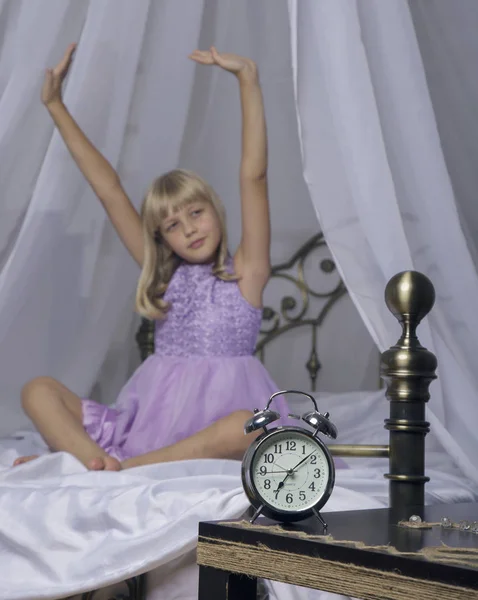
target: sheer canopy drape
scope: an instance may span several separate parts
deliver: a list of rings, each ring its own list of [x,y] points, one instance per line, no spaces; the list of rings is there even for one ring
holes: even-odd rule
[[[420,341],[437,355],[439,380],[432,384],[429,414],[433,429],[443,445],[468,476],[478,482],[478,473],[474,460],[478,452],[478,438],[475,425],[478,421],[477,381],[478,365],[478,275],[460,221],[460,198],[455,196],[442,149],[428,84],[408,4],[400,0],[369,0],[353,2],[346,0],[289,0],[295,90],[305,179],[321,225],[357,308],[381,350],[393,344],[399,336],[399,329],[384,305],[383,291],[387,282],[395,273],[414,268],[429,276],[436,288],[436,304],[429,318],[419,328]]]

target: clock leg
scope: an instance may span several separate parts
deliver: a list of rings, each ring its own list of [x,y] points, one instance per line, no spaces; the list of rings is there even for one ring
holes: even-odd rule
[[[322,525],[325,532],[327,529],[327,524],[323,519],[319,511],[317,510],[313,510],[314,513]]]
[[[257,596],[257,579],[248,576],[231,573],[210,567],[200,566],[199,571],[199,579],[198,600],[256,600]]]
[[[251,519],[250,518],[250,523],[253,523],[258,517],[261,513],[264,507],[264,505],[261,505],[254,513]]]

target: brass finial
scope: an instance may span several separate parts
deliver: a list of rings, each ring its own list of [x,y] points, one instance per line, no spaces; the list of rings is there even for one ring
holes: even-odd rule
[[[385,292],[385,302],[391,313],[401,322],[408,316],[416,322],[416,326],[431,310],[435,301],[435,293],[433,285],[429,279],[421,273],[416,271],[405,271],[398,274],[391,278],[386,287]]]
[[[429,279],[421,273],[414,271],[404,271],[391,278],[385,289],[385,302],[391,313],[395,316],[402,326],[402,335],[396,344],[382,354],[381,361],[381,371],[382,377],[385,381],[395,373],[403,375],[407,372],[411,374],[416,378],[418,375],[427,378],[427,389],[431,380],[435,379],[436,357],[420,344],[416,334],[416,330],[420,322],[432,309],[435,299],[435,293],[433,285]],[[429,399],[428,391],[425,400]]]

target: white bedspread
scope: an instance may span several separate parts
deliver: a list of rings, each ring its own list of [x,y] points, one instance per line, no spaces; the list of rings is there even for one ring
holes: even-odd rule
[[[15,436],[0,439],[0,600],[23,600],[60,598],[107,586],[141,572],[148,572],[148,600],[190,600],[197,598],[197,571],[194,554],[199,521],[240,517],[248,505],[241,486],[239,461],[199,460],[149,466],[116,473],[88,471],[72,457],[62,453],[45,455],[33,462],[14,468],[9,467],[18,455],[45,452],[45,447],[37,433],[21,432]],[[364,509],[385,506],[388,501],[388,484],[383,475],[388,466],[386,460],[357,459],[349,462],[351,468],[337,470],[335,489],[326,507],[327,511]],[[387,412],[388,406],[378,393],[354,398],[362,417],[358,420],[349,398],[336,396],[332,414],[344,435],[339,441],[343,443],[386,443],[386,432],[375,422],[367,423],[367,415]],[[437,448],[427,453],[427,474],[432,478],[426,487],[426,503],[478,501],[478,491],[475,485],[464,478],[445,454]],[[285,600],[326,599],[331,595],[274,583],[269,585],[271,598]],[[112,596],[95,596],[95,600]]]

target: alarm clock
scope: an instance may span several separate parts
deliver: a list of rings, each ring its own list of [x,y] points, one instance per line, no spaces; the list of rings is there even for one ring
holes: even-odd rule
[[[255,511],[249,522],[254,522],[260,514],[279,522],[293,522],[303,520],[315,515],[326,530],[327,526],[319,512],[329,499],[335,483],[335,468],[332,456],[326,445],[318,436],[322,434],[334,439],[337,437],[337,429],[329,419],[329,413],[319,413],[316,401],[309,393],[293,390],[285,390],[274,393],[270,398],[264,410],[254,409],[254,416],[245,423],[244,429],[245,435],[263,428],[263,433],[254,440],[245,453],[242,463],[242,480],[244,491]],[[269,408],[274,398],[286,394],[300,394],[310,399],[315,409],[300,416],[290,415],[288,416],[302,421],[312,427],[312,432],[302,426],[279,426],[268,430],[270,424],[280,419],[280,414]]]

